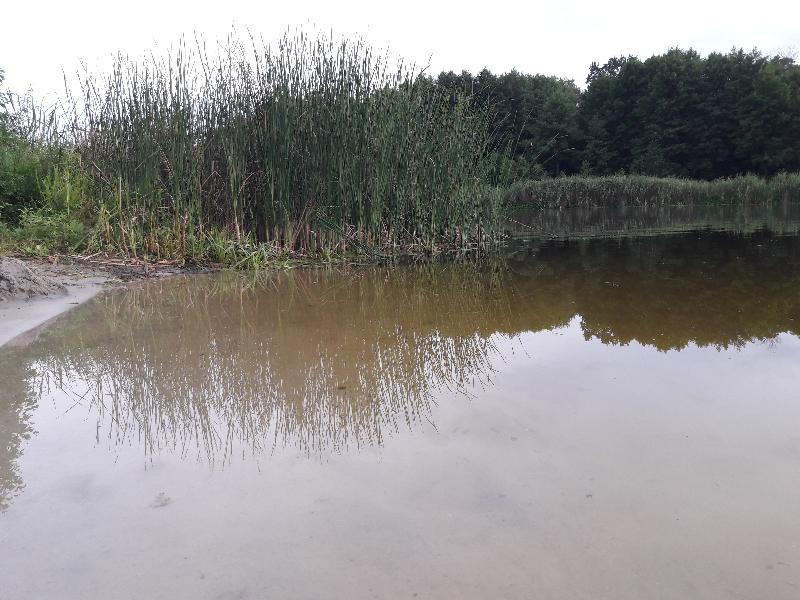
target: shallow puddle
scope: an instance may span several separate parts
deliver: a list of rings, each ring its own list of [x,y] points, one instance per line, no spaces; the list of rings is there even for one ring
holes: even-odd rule
[[[800,590],[800,237],[755,231],[723,232],[705,230],[670,235],[521,243],[508,256],[478,263],[336,270],[297,270],[255,278],[230,274],[167,279],[116,290],[75,309],[22,347],[0,347],[0,599],[42,598],[310,598],[797,599]]]

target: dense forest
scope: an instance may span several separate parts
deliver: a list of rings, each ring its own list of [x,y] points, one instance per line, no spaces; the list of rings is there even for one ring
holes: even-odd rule
[[[702,56],[694,50],[675,49],[642,61],[634,56],[611,58],[605,64],[591,63],[584,92],[571,80],[539,75],[527,75],[514,71],[498,76],[485,69],[478,74],[445,72],[436,77],[435,84],[472,94],[477,102],[492,109],[494,117],[495,146],[499,151],[510,145],[514,159],[514,175],[518,178],[580,173],[598,175],[625,173],[710,179],[748,173],[767,176],[783,171],[800,171],[800,66],[791,58],[739,50]]]

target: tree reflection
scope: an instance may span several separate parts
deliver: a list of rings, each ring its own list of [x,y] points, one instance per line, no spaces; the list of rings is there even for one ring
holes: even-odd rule
[[[585,337],[598,339],[609,344],[625,344],[635,342],[662,350],[680,350],[691,344],[721,348],[740,347],[749,342],[769,340],[784,332],[800,335],[800,236],[775,236],[766,232],[744,235],[706,231],[679,235],[613,239],[591,239],[549,244],[539,250],[535,257],[516,257],[512,263],[517,272],[518,285],[526,290],[531,310],[545,310],[544,306],[560,306],[573,316],[579,316]]]

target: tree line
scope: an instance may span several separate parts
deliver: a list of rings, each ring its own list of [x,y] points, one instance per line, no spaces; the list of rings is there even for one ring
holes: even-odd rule
[[[473,101],[491,112],[493,123],[493,149],[500,154],[510,149],[512,177],[517,179],[566,174],[605,175],[623,173],[710,179],[748,173],[769,176],[784,171],[800,171],[800,66],[789,56],[766,56],[757,50],[710,54],[704,57],[694,50],[673,49],[644,60],[632,56],[611,58],[604,64],[592,63],[583,91],[572,80],[542,75],[528,75],[513,71],[498,76],[485,69],[477,74],[444,72],[430,83],[473,94]]]

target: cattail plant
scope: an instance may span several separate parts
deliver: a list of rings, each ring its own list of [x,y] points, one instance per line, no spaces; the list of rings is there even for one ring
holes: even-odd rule
[[[191,255],[207,236],[225,235],[241,247],[270,247],[277,251],[303,253],[364,251],[377,254],[435,251],[442,248],[475,248],[494,243],[500,234],[501,194],[488,185],[489,118],[465,96],[451,96],[401,62],[395,64],[360,41],[308,36],[302,32],[286,35],[276,46],[243,43],[233,35],[211,52],[202,42],[183,43],[165,55],[139,62],[119,56],[107,78],[87,76],[82,79],[82,99],[74,112],[73,141],[100,203],[98,227],[103,243],[151,255]]]

